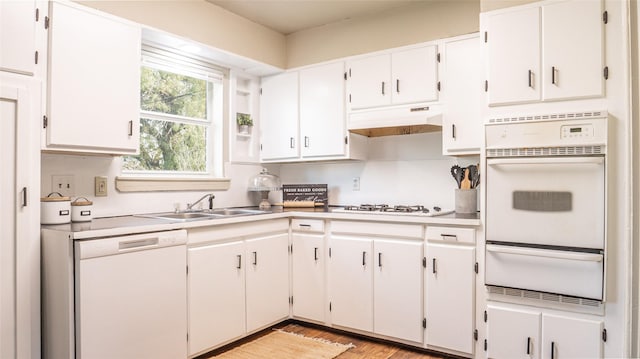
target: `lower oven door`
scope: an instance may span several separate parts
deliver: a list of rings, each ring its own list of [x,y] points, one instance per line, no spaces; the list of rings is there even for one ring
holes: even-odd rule
[[[598,300],[603,300],[603,282],[604,260],[602,253],[581,252],[513,246],[511,245],[487,244],[486,251],[485,283],[489,285],[552,293]]]
[[[487,217],[486,235],[487,241],[508,242],[582,248],[604,249],[605,227],[605,162],[602,156],[584,157],[541,157],[493,158],[487,159]]]

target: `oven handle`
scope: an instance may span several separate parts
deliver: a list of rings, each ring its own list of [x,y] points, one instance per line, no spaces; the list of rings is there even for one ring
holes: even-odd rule
[[[566,164],[570,163],[575,164],[604,164],[604,157],[581,157],[577,156],[575,157],[563,157],[551,158],[547,157],[543,158],[535,158],[531,157],[525,158],[499,158],[501,159],[492,158],[487,160],[487,164],[490,166],[498,165],[511,164],[552,164],[557,163]]]
[[[485,249],[489,252],[519,255],[533,256],[558,259],[595,262],[600,262],[604,259],[602,254],[588,253],[583,253],[555,250],[548,250],[527,248],[489,244],[488,244]]]

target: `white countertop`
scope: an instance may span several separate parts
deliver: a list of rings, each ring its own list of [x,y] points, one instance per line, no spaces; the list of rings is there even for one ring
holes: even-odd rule
[[[238,223],[243,223],[282,218],[311,218],[337,220],[370,221],[380,222],[445,225],[468,226],[480,226],[479,214],[468,215],[452,214],[430,217],[386,215],[362,213],[343,213],[331,212],[331,209],[325,210],[290,209],[274,208],[273,213],[189,221],[171,220],[132,215],[100,218],[95,218],[89,222],[77,222],[55,225],[42,225],[42,231],[51,231],[68,232],[70,239],[78,240],[131,234],[213,226]]]

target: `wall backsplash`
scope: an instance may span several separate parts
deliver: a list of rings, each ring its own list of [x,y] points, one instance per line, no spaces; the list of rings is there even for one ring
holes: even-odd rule
[[[461,158],[447,157],[441,154],[441,132],[422,134],[369,138],[368,154],[370,158],[366,161],[303,163],[263,166],[281,177],[282,183],[327,183],[329,188],[329,203],[333,205],[368,203],[409,204],[421,204],[451,209],[454,205],[454,193],[455,183],[450,174],[450,167],[455,164],[466,165],[478,162],[479,156]],[[115,177],[121,175],[121,157],[112,157],[48,154],[42,154],[41,196],[45,196],[51,192],[51,175],[74,175],[75,197],[82,196],[94,201],[94,217],[172,211],[175,203],[180,203],[181,209],[207,192],[196,191],[178,192],[122,193],[115,190]],[[247,192],[247,184],[250,177],[258,173],[263,165],[225,164],[225,174],[232,180],[229,191],[215,191],[214,207],[252,206],[259,202],[255,195]],[[108,176],[108,197],[94,197],[94,176]],[[360,191],[353,191],[352,182],[354,177],[360,177]],[[272,202],[281,201],[281,192],[270,195]]]
[[[450,173],[451,166],[455,164],[465,165],[479,162],[479,156],[456,158],[442,155],[442,132],[370,138],[368,146],[368,161],[289,164],[280,166],[279,173],[283,183],[328,183],[329,203],[342,205],[366,203],[375,204],[396,204],[438,206],[444,209],[453,209],[455,182]],[[353,177],[360,177],[360,191],[353,191]]]

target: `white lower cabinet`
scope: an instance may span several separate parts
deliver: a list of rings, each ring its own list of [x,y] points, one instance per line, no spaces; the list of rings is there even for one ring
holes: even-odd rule
[[[422,323],[422,242],[421,240],[423,226],[374,222],[333,221],[330,242],[329,276],[329,290],[331,321],[333,325],[369,332],[406,341],[421,343],[423,334]]]
[[[386,336],[395,337],[414,342],[422,342],[423,333],[422,320],[422,287],[418,284],[422,283],[422,242],[402,240],[374,240],[374,259],[375,265],[373,269],[374,275],[374,332]]]
[[[330,280],[329,284],[331,317],[333,325],[373,332],[373,288],[371,255],[372,251],[372,239],[336,236],[332,236],[330,246]]]
[[[489,304],[487,308],[487,353],[489,358],[559,359],[564,358],[603,358],[603,337],[604,323],[601,317],[570,313],[546,312],[533,308],[495,304]]]
[[[245,257],[245,243],[241,241],[192,248],[188,250],[189,280],[188,290],[189,316],[189,355],[195,354],[222,343],[228,342],[244,335],[246,331],[245,322]]]
[[[195,229],[189,231],[188,267],[189,357],[203,353],[285,319],[289,316],[289,304],[288,219],[273,220]]]
[[[293,298],[292,309],[292,315],[296,318],[324,323],[325,319],[326,304],[325,277],[325,264],[326,260],[325,251],[324,228],[322,220],[313,220],[293,219],[292,224],[292,294]]]
[[[270,236],[247,240],[246,245],[247,260],[246,269],[246,313],[247,331],[252,332],[289,317],[289,270],[288,233],[283,233]]]
[[[475,230],[471,228],[443,227],[427,227],[425,290],[426,339],[425,343],[428,348],[453,350],[461,353],[472,354],[474,346],[475,279]]]

